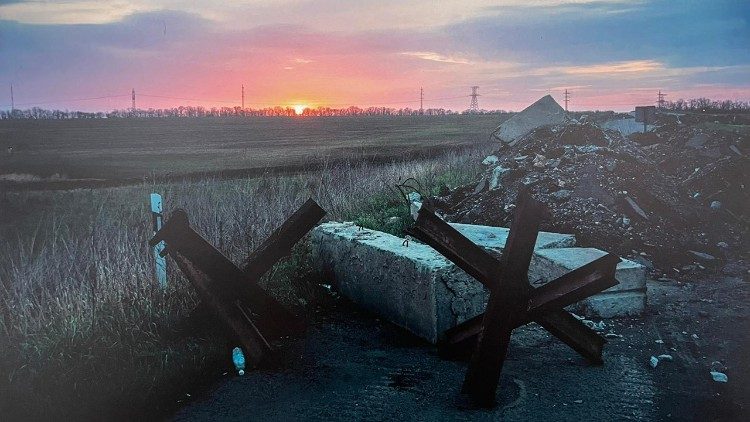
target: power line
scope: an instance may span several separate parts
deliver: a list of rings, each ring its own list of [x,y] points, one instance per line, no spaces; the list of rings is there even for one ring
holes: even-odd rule
[[[241,88],[242,106],[241,106],[244,111],[245,108],[245,97],[244,88],[244,84],[242,84]]]
[[[74,102],[90,101],[106,99],[111,99],[129,97],[131,98],[131,108],[135,109],[138,104],[134,102],[135,92],[134,87],[129,94],[108,95],[76,98],[63,98],[33,102],[16,103],[12,94],[11,103],[3,106],[14,108],[17,106],[33,106]],[[464,95],[437,97],[431,98],[424,96],[423,89],[420,89],[420,100],[406,100],[379,102],[374,104],[374,106],[392,105],[403,105],[420,103],[420,110],[424,110],[424,102],[431,102],[467,98],[471,97],[471,95]],[[237,105],[236,101],[202,98],[194,98],[142,93],[138,92],[138,97],[155,98],[183,101],[211,103],[233,104]],[[352,103],[328,103],[312,102],[308,104],[329,107],[344,106],[352,106]],[[242,101],[241,105],[270,106],[278,106],[278,103],[265,103],[261,102],[253,103],[249,103]]]
[[[43,101],[39,102],[34,102],[18,103],[16,104],[12,102],[11,106],[31,106],[52,104],[56,104],[68,102],[75,102],[95,100],[117,98],[127,97],[130,95],[124,94],[122,95],[111,95],[95,97],[81,98],[63,99]]]
[[[205,99],[192,98],[178,97],[159,95],[147,94],[140,94],[141,97],[156,98],[178,100],[182,101],[201,102],[223,103],[232,104],[237,104],[236,101]],[[253,104],[260,105],[268,105],[270,104],[257,103]]]
[[[132,96],[132,110],[135,114],[136,110],[136,97],[135,90],[133,87],[131,92]]]
[[[11,103],[11,112],[15,111],[14,110],[14,99],[13,86],[14,85],[10,84]]]

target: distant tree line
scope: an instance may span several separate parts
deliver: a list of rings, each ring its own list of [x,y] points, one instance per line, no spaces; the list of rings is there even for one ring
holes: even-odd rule
[[[258,109],[235,107],[216,107],[208,108],[200,106],[178,106],[180,107],[157,109],[124,109],[107,112],[92,112],[49,110],[36,107],[29,109],[20,109],[0,111],[0,119],[86,119],[109,118],[157,118],[180,117],[186,118],[205,117],[283,116],[297,116],[294,108],[277,106]],[[344,108],[318,107],[314,108],[305,108],[300,115],[307,116],[384,116],[443,115],[469,114],[469,111],[458,112],[442,108],[431,108],[420,111],[419,109],[403,108],[370,107],[364,108],[352,106]],[[503,110],[480,110],[477,114],[496,114],[503,113]]]
[[[666,101],[664,108],[669,110],[680,111],[720,112],[740,112],[745,113],[750,112],[750,101],[732,100],[713,100],[701,97],[702,98],[691,99],[687,100],[681,99],[674,101]]]

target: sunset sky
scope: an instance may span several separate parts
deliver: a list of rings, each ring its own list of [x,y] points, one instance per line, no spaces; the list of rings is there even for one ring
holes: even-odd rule
[[[565,87],[572,92],[571,109],[603,109],[630,110],[635,104],[653,104],[660,89],[672,99],[702,96],[750,100],[750,2],[746,0],[679,1],[559,0],[456,1],[402,0],[278,0],[188,1],[184,0],[46,1],[0,0],[0,108],[9,109],[12,83],[17,107],[65,108],[87,110],[107,110],[130,107],[130,88],[136,88],[139,108],[185,105],[226,106],[240,105],[240,85],[245,84],[246,106],[256,108],[274,105],[419,107],[419,89],[424,86],[425,106],[466,110],[471,85],[479,85],[480,108],[517,110],[548,92],[560,101]],[[118,97],[79,101],[73,100],[108,96]]]

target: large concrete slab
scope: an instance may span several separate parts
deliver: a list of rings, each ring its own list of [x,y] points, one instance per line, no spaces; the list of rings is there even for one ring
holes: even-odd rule
[[[646,268],[635,262],[628,260],[623,260],[617,265],[615,276],[619,284],[601,293],[588,298],[572,306],[572,310],[586,315],[607,318],[627,316],[634,316],[642,314],[646,306]],[[530,268],[529,275],[530,281],[535,285],[542,285],[587,263],[606,255],[605,251],[593,248],[583,248],[571,247],[569,248],[552,248],[535,251]]]
[[[437,342],[444,331],[484,311],[489,292],[479,283],[430,247],[417,242],[411,242],[406,246],[403,239],[389,234],[360,228],[352,223],[324,223],[312,231],[312,240],[314,261],[326,277],[335,282],[340,292],[357,304],[432,342]],[[571,235],[540,233],[530,271],[530,280],[541,285],[606,253],[590,248],[573,248],[576,239]],[[608,317],[632,315],[642,312],[645,301],[645,272],[638,264],[627,261],[618,265],[616,276],[625,286],[625,290],[615,289],[589,299],[576,307],[575,311],[594,316]],[[495,227],[452,224],[460,232],[479,245],[494,253],[501,252],[507,239],[508,229]]]
[[[643,132],[644,127],[642,123],[636,122],[634,118],[625,118],[621,119],[615,119],[607,121],[601,124],[602,129],[617,130],[622,136],[628,136],[634,133]],[[653,125],[647,125],[647,130],[650,131],[656,127]]]
[[[566,114],[564,110],[550,95],[546,95],[535,102],[503,123],[496,129],[493,135],[505,143],[511,145],[515,144],[518,140],[535,129],[544,126],[564,123],[566,119]]]
[[[314,259],[325,276],[333,280],[342,294],[366,309],[383,316],[392,322],[434,343],[445,330],[480,313],[486,302],[487,293],[481,285],[429,246],[416,242],[411,242],[406,246],[403,239],[389,234],[360,228],[352,223],[324,223],[312,231],[312,246]]]
[[[455,223],[448,223],[454,228],[466,237],[470,239],[476,244],[490,250],[501,252],[506,244],[509,232],[509,228]],[[563,234],[547,232],[539,232],[535,246],[535,249],[564,248],[575,246],[576,239],[574,235],[570,234]]]

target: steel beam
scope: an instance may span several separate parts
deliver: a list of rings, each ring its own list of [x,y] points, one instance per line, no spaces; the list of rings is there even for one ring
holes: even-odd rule
[[[455,355],[460,349],[476,344],[462,389],[478,406],[489,406],[494,403],[495,395],[512,330],[534,320],[591,362],[600,363],[604,339],[561,308],[618,284],[614,276],[619,257],[609,254],[558,278],[539,288],[531,287],[528,282],[528,271],[541,221],[547,213],[544,206],[532,198],[527,190],[519,193],[516,210],[506,246],[500,260],[476,245],[434,214],[428,207],[421,207],[415,226],[408,231],[411,235],[431,246],[491,290],[486,312],[447,331],[445,341],[440,348],[443,355]]]

